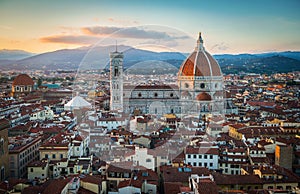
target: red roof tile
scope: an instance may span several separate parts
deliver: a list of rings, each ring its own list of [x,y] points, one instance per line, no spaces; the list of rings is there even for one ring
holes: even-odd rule
[[[20,85],[29,85],[33,86],[34,84],[33,80],[26,74],[21,74],[17,76],[14,80],[12,84],[13,86]]]

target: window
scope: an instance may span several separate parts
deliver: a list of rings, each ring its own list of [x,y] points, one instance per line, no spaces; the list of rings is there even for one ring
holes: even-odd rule
[[[175,95],[172,93],[170,93],[170,97],[173,97]]]
[[[60,154],[60,158],[62,159],[63,158],[63,154]]]
[[[189,158],[191,158],[191,155],[189,154],[186,156]]]
[[[45,154],[45,158],[48,159],[49,158],[48,154]]]
[[[140,93],[138,93],[138,97],[142,97],[142,94]]]
[[[199,155],[199,159],[202,159],[202,155]]]
[[[32,169],[31,167],[30,172],[33,172],[33,168]]]
[[[210,163],[209,166],[212,167],[213,167],[213,163]]]
[[[193,166],[197,166],[197,163],[195,162],[194,161]]]
[[[149,158],[145,160],[147,161],[145,162],[151,162],[151,159]]]
[[[5,139],[1,138],[0,143],[0,155],[1,157],[4,153],[4,140]]]
[[[118,68],[119,67],[115,67],[114,71],[114,75],[115,77],[119,75]]]
[[[55,159],[56,158],[56,154],[52,154],[52,158]]]
[[[199,166],[202,166],[202,164],[203,163],[199,162]]]
[[[210,159],[213,159],[213,155],[210,155]]]
[[[193,158],[196,158],[197,155],[195,154],[194,153]]]
[[[204,155],[204,159],[207,159],[207,155]]]
[[[203,88],[201,89],[205,88],[205,84],[203,83],[201,83],[200,86],[200,88]]]
[[[74,168],[70,168],[70,173],[74,173]]]
[[[204,166],[205,167],[207,167],[207,163],[205,161]]]
[[[154,93],[154,97],[158,97],[158,94],[156,93]]]
[[[189,84],[187,83],[185,83],[185,88],[189,88]]]

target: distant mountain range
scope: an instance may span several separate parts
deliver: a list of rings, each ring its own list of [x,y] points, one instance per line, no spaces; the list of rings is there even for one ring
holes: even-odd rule
[[[109,61],[109,52],[115,51],[115,46],[100,46],[96,47],[83,47],[75,49],[66,49],[38,54],[29,53],[25,51],[17,50],[0,50],[0,70],[21,70],[25,69],[40,70],[44,69],[51,70],[103,69],[108,67]],[[275,52],[256,54],[246,54],[230,55],[232,54],[214,55],[214,56],[221,66],[222,70],[225,74],[232,73],[239,73],[243,72],[248,73],[269,73],[281,72],[300,71],[300,52],[294,52],[289,51],[285,52]],[[181,64],[188,54],[176,52],[155,52],[133,48],[132,47],[120,45],[117,50],[124,52],[124,67],[130,71],[136,73],[176,73]]]
[[[26,52],[28,51],[18,50],[13,50],[4,49],[0,50],[0,60],[19,60],[35,55],[34,53]]]

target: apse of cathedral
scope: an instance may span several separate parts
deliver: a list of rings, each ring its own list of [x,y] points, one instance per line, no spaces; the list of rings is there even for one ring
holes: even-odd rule
[[[223,86],[223,76],[219,64],[205,49],[201,33],[199,33],[197,44],[194,50],[184,61],[179,69],[177,77],[177,84],[171,85],[160,84],[128,85],[123,85],[123,62],[124,54],[117,51],[110,53],[110,85],[111,90],[110,103],[110,107],[112,111],[117,111],[131,114],[138,109],[143,114],[152,114],[161,115],[171,113],[178,115],[193,115],[197,116],[206,114],[219,115],[224,113]]]

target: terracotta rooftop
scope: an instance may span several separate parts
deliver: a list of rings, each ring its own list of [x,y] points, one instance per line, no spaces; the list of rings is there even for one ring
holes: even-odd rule
[[[27,165],[27,167],[46,167],[48,163],[48,161],[46,160],[40,160],[38,161],[34,161]]]
[[[50,182],[48,186],[45,189],[43,193],[44,194],[48,194],[61,193],[62,191],[66,186],[72,178],[67,178],[63,179],[56,179],[48,181]]]
[[[94,184],[101,185],[102,181],[102,180],[101,176],[93,175],[94,176],[90,175],[86,175],[82,178],[81,179],[82,182],[86,182]]]
[[[186,150],[186,154],[203,154],[218,155],[219,153],[218,148],[212,148],[196,147],[187,147]]]
[[[180,188],[183,187],[183,183],[179,182],[164,182],[164,193],[173,194],[181,193],[181,192]]]
[[[131,179],[132,180],[128,180],[120,181],[118,187],[118,188],[122,188],[125,187],[130,186],[138,188],[141,188],[142,186],[142,182],[141,180],[137,180]]]
[[[251,184],[262,184],[262,181],[258,176],[254,175],[228,175],[217,173],[213,173],[213,176],[215,181],[217,185],[234,185]]]
[[[26,74],[21,74],[17,76],[14,80],[12,84],[13,86],[20,85],[29,85],[33,86],[34,84],[33,80]]]
[[[199,194],[218,194],[218,189],[219,191],[217,184],[209,179],[205,179],[201,180],[201,178],[198,184],[198,190]]]
[[[203,167],[178,167],[180,168],[169,166],[161,166],[161,170],[163,173],[163,177],[165,182],[178,182],[187,183],[189,180],[189,176],[192,174],[205,175],[209,175],[210,173],[208,169]]]

